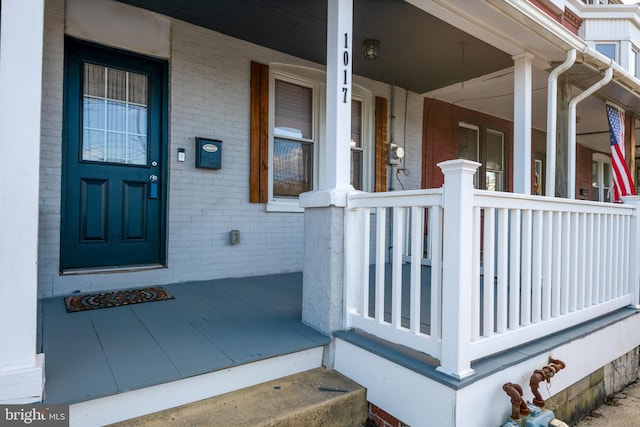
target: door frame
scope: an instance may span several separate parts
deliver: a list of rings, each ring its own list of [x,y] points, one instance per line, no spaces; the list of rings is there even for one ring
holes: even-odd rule
[[[167,60],[161,59],[92,42],[65,36],[63,103],[62,138],[62,162],[61,173],[59,270],[60,274],[69,273],[76,273],[83,270],[92,271],[100,270],[137,269],[149,269],[147,264],[134,264],[127,266],[72,268],[62,268],[65,232],[68,227],[73,227],[78,225],[67,223],[66,206],[67,185],[69,169],[68,162],[69,150],[67,142],[71,124],[74,123],[72,117],[83,113],[76,111],[71,111],[70,94],[69,86],[72,78],[77,78],[76,73],[70,71],[72,55],[82,59],[83,52],[92,51],[91,55],[110,57],[118,56],[124,59],[128,58],[145,61],[153,64],[159,70],[160,98],[158,103],[159,113],[158,143],[160,168],[158,172],[160,183],[158,195],[160,199],[158,229],[160,246],[158,252],[159,266],[166,267],[167,263],[167,234],[168,182],[169,159],[168,154],[168,106],[169,90],[168,75],[169,69]],[[73,132],[82,133],[81,129]],[[80,125],[82,120],[77,120]]]

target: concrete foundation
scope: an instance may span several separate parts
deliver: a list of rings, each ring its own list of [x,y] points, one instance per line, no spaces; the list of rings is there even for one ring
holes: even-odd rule
[[[588,415],[591,411],[604,403],[607,397],[617,393],[638,378],[639,358],[639,352],[636,348],[587,376],[555,395],[546,402],[546,407],[554,412],[556,417],[570,425],[574,424]]]

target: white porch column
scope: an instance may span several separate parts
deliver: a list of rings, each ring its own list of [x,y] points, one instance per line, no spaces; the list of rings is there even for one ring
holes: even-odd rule
[[[461,379],[474,373],[470,366],[471,320],[471,289],[473,273],[471,260],[473,255],[473,245],[469,243],[470,236],[473,236],[473,177],[480,163],[458,159],[437,163],[444,175],[443,203],[444,211],[443,238],[442,309],[442,353],[438,370],[450,376]]]
[[[326,144],[321,149],[319,190],[302,194],[300,198],[300,206],[304,208],[304,252],[302,321],[327,335],[344,328],[345,266],[345,210],[348,192],[353,191],[350,182],[351,90],[351,72],[353,0],[328,0],[327,45]],[[333,352],[331,348],[325,355],[324,365],[328,367],[333,367]]]
[[[43,355],[36,355],[37,317],[38,196],[39,188],[40,126],[41,104],[44,15],[44,0],[2,0],[0,46],[0,157],[2,163],[0,173],[0,404],[21,404],[41,401],[43,388]]]
[[[531,134],[532,112],[532,61],[534,56],[526,51],[513,57],[515,66],[514,73],[514,144],[513,165],[514,193],[531,194]]]
[[[321,151],[320,166],[320,190],[335,189],[350,189],[350,150],[351,128],[352,64],[352,40],[353,0],[328,0],[327,42],[327,78],[326,111],[326,144]]]

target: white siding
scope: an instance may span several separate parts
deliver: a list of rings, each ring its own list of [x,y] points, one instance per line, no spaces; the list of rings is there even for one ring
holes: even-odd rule
[[[597,43],[617,43],[617,62],[623,67],[628,70],[633,69],[629,63],[632,59],[631,52],[640,48],[640,28],[631,16],[627,16],[623,19],[610,18],[602,16],[597,18],[591,17],[585,20],[580,30],[580,35],[587,43],[591,48],[595,49]]]

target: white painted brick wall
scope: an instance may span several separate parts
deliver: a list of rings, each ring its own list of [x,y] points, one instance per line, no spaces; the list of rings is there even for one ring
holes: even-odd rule
[[[38,274],[40,296],[52,296],[54,278],[58,276],[60,233],[60,210],[62,146],[62,120],[64,29],[65,0],[47,0],[45,7],[45,30],[43,72],[43,93],[41,123],[42,133],[40,147],[41,151],[40,168],[40,207]]]
[[[392,187],[396,190],[412,190],[421,188],[422,166],[422,129],[423,97],[411,92],[407,92],[405,89],[396,87],[394,103],[394,142],[399,145],[405,147],[405,156],[397,166],[390,178],[393,179]]]
[[[132,273],[62,276],[58,274],[59,250],[61,159],[64,0],[47,0],[47,16],[42,137],[39,291],[41,296],[62,295],[78,290],[82,292],[200,280],[301,271],[303,260],[303,214],[266,212],[264,204],[249,204],[249,145],[250,61],[296,64],[321,68],[314,64],[179,21],[171,21],[170,91],[167,268]],[[422,99],[411,92],[407,103],[406,150],[409,155],[405,165],[411,175],[400,177],[406,189],[419,188],[421,173],[421,149]],[[222,140],[222,170],[195,169],[195,140],[197,136]],[[395,140],[402,145],[404,133],[404,89],[396,88],[396,117]],[[374,95],[390,98],[391,86],[357,77],[357,82],[370,89]],[[231,229],[240,229],[241,244],[228,244]],[[186,162],[177,162],[177,148],[185,148]]]

